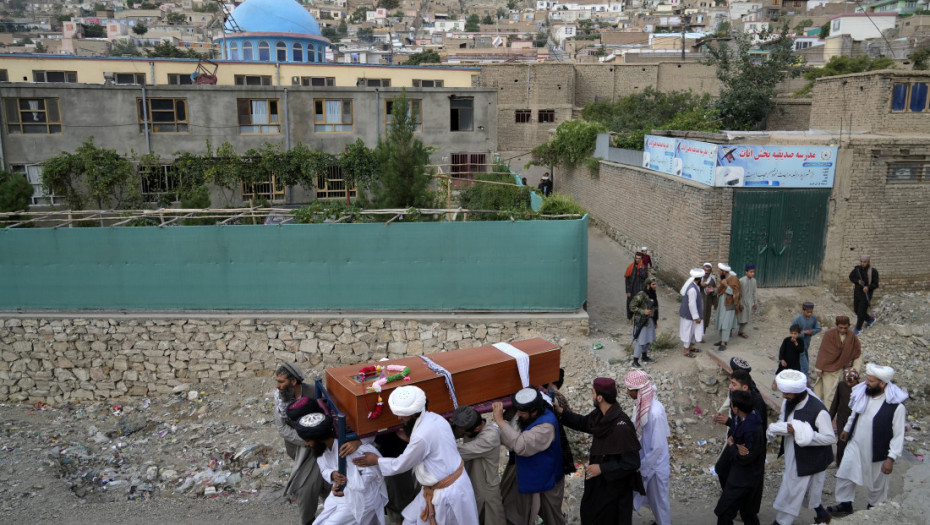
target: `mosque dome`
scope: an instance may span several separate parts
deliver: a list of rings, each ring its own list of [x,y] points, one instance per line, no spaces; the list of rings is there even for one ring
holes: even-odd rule
[[[242,31],[249,32],[290,33],[321,36],[321,32],[317,21],[307,10],[294,0],[247,0],[232,11],[232,16]],[[226,28],[227,32],[233,31],[227,20]]]

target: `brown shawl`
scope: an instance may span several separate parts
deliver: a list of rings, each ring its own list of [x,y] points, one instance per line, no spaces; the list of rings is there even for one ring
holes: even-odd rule
[[[841,341],[839,334],[836,328],[825,331],[817,357],[815,368],[828,372],[835,372],[852,365],[853,362],[861,356],[861,346],[857,336],[850,330],[846,333],[845,341]]]
[[[718,297],[725,294],[728,286],[732,289],[733,295],[726,295],[724,304],[727,306],[739,304],[741,297],[741,287],[739,279],[735,275],[731,274],[724,279],[720,279],[720,284],[717,291]]]

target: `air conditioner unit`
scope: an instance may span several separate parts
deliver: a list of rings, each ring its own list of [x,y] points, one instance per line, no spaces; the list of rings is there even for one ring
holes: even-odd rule
[[[300,84],[300,77],[298,76],[292,76],[291,81],[293,86],[299,86]]]

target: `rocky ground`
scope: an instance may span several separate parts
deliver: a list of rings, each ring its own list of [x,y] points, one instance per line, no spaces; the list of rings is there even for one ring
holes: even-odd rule
[[[271,421],[271,393],[274,385],[270,377],[210,389],[196,384],[178,386],[174,393],[155,398],[114,399],[105,403],[57,406],[0,406],[0,523],[216,523],[293,522],[297,509],[280,497],[291,467]],[[930,335],[930,294],[903,293],[884,296],[875,307],[880,321],[861,335],[866,359],[893,365],[898,372],[897,383],[911,392],[905,459],[894,467],[891,503],[867,512],[862,511],[834,523],[860,523],[885,520],[896,523],[926,523],[928,500],[925,496],[930,475],[923,459],[930,447],[930,421],[928,363]],[[712,346],[705,343],[699,359],[684,359],[676,343],[670,348],[652,352],[660,360],[648,368],[669,415],[672,478],[670,488],[675,523],[714,523],[713,509],[720,491],[711,468],[722,445],[723,427],[713,425],[709,419],[725,396],[725,373],[709,356]],[[562,344],[566,381],[563,391],[577,411],[590,407],[590,381],[599,375],[621,379],[628,369],[627,343],[631,329],[616,298],[618,267],[629,257],[593,229],[591,239],[591,335],[566,338],[556,334],[539,334]],[[774,355],[800,302],[813,297],[822,319],[850,310],[822,288],[761,290],[762,308],[747,341],[736,341],[721,359],[740,354],[753,358],[754,376],[761,383],[771,382]],[[775,518],[771,505],[780,483],[783,464],[770,446],[761,519],[768,524]],[[660,332],[677,330],[677,284],[661,288]],[[576,523],[583,481],[580,475],[567,479],[565,509],[571,523]],[[581,462],[589,442],[573,431],[570,435]],[[833,470],[828,471],[825,504],[832,504]],[[634,523],[647,525],[653,520],[647,509]],[[812,521],[814,512],[805,510],[799,523]],[[631,411],[632,401],[623,399],[625,410]]]

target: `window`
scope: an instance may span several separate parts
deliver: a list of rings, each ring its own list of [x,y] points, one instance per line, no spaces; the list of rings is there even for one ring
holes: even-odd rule
[[[262,199],[266,199],[270,201],[281,200],[285,199],[286,195],[286,188],[283,181],[272,175],[270,181],[249,184],[243,183],[241,187],[243,200]]]
[[[321,174],[317,176],[316,198],[321,199],[346,198],[346,184],[343,178],[341,166],[334,165],[327,168],[326,174]],[[349,197],[355,197],[357,194],[356,188],[349,189]]]
[[[335,85],[334,77],[301,77],[301,86],[326,87],[330,87]]]
[[[927,83],[922,82],[912,83],[913,84],[901,83],[894,84],[892,94],[892,111],[906,111],[918,113],[922,112],[927,109],[928,95],[928,88]]]
[[[232,41],[229,46],[229,56],[231,60],[240,60],[238,44]]]
[[[146,125],[150,125],[150,130],[154,133],[162,133],[185,132],[189,131],[188,117],[186,107],[186,99],[154,98],[148,98],[143,105],[142,99],[138,99],[138,112],[140,132],[144,132]]]
[[[527,110],[515,110],[515,123],[530,123],[532,119],[531,118],[531,110],[525,109]]]
[[[33,82],[52,83],[77,83],[77,72],[73,71],[53,71],[33,70]]]
[[[251,42],[245,41],[242,45],[242,52],[243,54],[242,59],[245,61],[253,61],[253,47]]]
[[[390,79],[380,79],[358,78],[356,86],[359,87],[390,87]]]
[[[278,41],[276,44],[276,58],[278,62],[283,62],[287,61],[287,45],[282,41]]]
[[[258,45],[258,61],[266,62],[270,61],[270,47],[267,41],[260,41]]]
[[[116,73],[114,76],[114,80],[115,84],[120,85],[145,85],[145,73]]]
[[[294,43],[292,47],[293,61],[296,62],[303,62],[303,46],[299,43]]]
[[[48,193],[43,187],[42,182],[42,166],[37,164],[30,165],[12,165],[11,170],[13,173],[22,174],[33,188],[33,192],[30,198],[30,205],[55,205],[63,203],[63,199],[57,196],[52,193]]]
[[[272,85],[272,77],[269,75],[235,75],[234,78],[235,85],[264,86],[268,86]]]
[[[554,123],[555,119],[554,110],[538,110],[537,119],[538,123]]]
[[[418,99],[408,99],[408,117],[415,123],[413,128],[415,132],[422,132],[422,101]],[[385,100],[385,117],[386,129],[390,129],[393,122],[393,100]]]
[[[413,87],[428,88],[440,88],[444,87],[444,80],[425,80],[413,79]]]
[[[887,180],[888,183],[901,183],[930,181],[930,164],[924,164],[916,162],[908,163],[899,162],[901,163],[888,163]]]
[[[473,98],[467,98],[453,97],[450,102],[450,131],[473,131]]]
[[[168,84],[175,85],[189,85],[193,83],[193,81],[190,76],[191,75],[184,73],[186,74],[168,74]]]
[[[175,166],[170,165],[140,165],[139,172],[141,184],[141,193],[142,197],[145,202],[168,203],[180,200],[177,189],[181,186],[180,181],[180,176]]]
[[[8,98],[3,101],[9,133],[38,134],[50,134],[61,133],[62,129],[58,98]]]
[[[315,114],[314,121],[315,126],[314,130],[318,132],[351,132],[353,127],[352,100],[330,99],[314,99]]]
[[[5,69],[0,69],[0,82],[8,82],[8,71]]]
[[[280,133],[280,128],[278,106],[279,106],[278,99],[237,99],[237,107],[239,127],[239,131],[243,134],[257,134]]]
[[[324,60],[324,52],[322,47],[316,47],[316,62],[323,62]]]
[[[482,153],[459,153],[450,155],[451,165],[450,170],[452,177],[463,178],[471,178],[473,173],[484,173],[486,170],[486,155]]]

